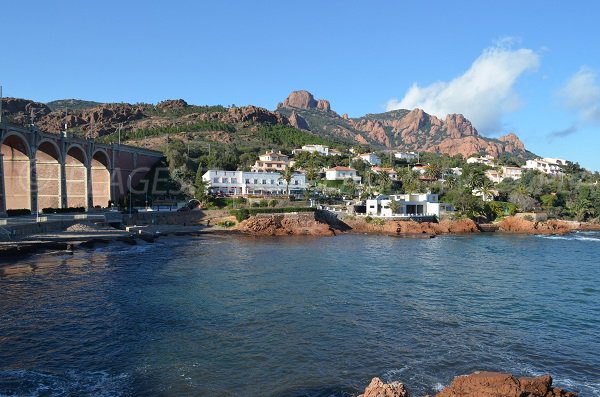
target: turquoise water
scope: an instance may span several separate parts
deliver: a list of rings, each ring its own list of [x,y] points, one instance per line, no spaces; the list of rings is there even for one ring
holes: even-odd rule
[[[556,384],[580,392],[582,396],[600,396],[600,234],[582,233],[563,237],[482,235],[478,236],[448,236],[431,239],[406,239],[381,236],[345,235],[332,238],[256,238],[229,236],[206,236],[188,239],[160,239],[154,244],[131,246],[108,246],[67,256],[40,255],[0,265],[0,396],[354,396],[375,376],[403,382],[418,395],[438,390],[456,375],[479,370],[509,371],[518,375],[553,374]]]

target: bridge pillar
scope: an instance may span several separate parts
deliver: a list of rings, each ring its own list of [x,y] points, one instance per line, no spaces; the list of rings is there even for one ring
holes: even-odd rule
[[[0,217],[2,217],[6,216],[5,190],[4,181],[4,158],[3,160],[4,155],[0,152]]]
[[[31,212],[37,214],[41,210],[38,206],[38,200],[37,177],[37,169],[36,164],[35,151],[30,160],[30,192]]]
[[[91,157],[88,161],[88,164],[86,164],[87,182],[87,190],[86,211],[89,211],[89,209],[93,208],[93,187],[92,174]]]
[[[60,208],[66,208],[68,207],[67,200],[67,184],[65,156],[63,155],[61,156],[60,171],[60,192],[61,190]]]

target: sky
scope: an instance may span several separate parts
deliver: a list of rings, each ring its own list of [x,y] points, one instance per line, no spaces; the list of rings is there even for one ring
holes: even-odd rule
[[[295,1],[101,1],[29,1],[26,6],[16,1],[0,4],[0,24],[4,36],[0,48],[0,81],[5,95],[44,102],[72,98],[102,102],[155,103],[165,99],[182,98],[192,104],[255,105],[273,109],[293,90],[308,89],[317,99],[328,99],[334,111],[354,117],[399,108],[420,108],[441,118],[448,113],[463,113],[484,136],[497,137],[513,131],[524,141],[526,148],[543,157],[556,157],[574,161],[591,170],[600,170],[600,47],[597,43],[600,36],[600,2],[587,0],[561,1],[548,0],[458,1],[378,1],[362,2],[349,0]]]

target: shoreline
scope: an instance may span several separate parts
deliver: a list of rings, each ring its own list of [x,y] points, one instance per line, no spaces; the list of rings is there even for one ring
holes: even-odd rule
[[[123,230],[108,228],[55,231],[57,232],[30,235],[18,240],[0,242],[0,262],[39,253],[72,254],[75,250],[93,248],[98,245],[107,245],[117,243],[135,245],[139,242],[152,243],[161,237],[173,236],[177,237],[211,235],[234,235],[259,237],[274,236],[298,236],[331,237],[347,234],[363,235],[368,234],[383,235],[395,238],[431,238],[448,235],[487,234],[514,235],[562,235],[585,231],[600,231],[600,224],[582,222],[560,221],[534,222],[512,217],[496,224],[480,224],[465,219],[449,221],[444,219],[438,223],[424,222],[389,220],[379,224],[371,224],[357,217],[329,218],[310,213],[305,214],[277,214],[252,217],[232,227],[198,225],[178,225],[130,226]]]

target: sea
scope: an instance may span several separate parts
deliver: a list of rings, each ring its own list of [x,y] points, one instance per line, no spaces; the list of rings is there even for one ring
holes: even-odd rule
[[[19,259],[0,258],[0,396],[216,396],[347,397],[359,395],[373,377],[402,382],[417,396],[439,391],[456,376],[482,370],[505,371],[520,376],[551,374],[556,385],[586,396],[600,396],[600,233],[581,232],[563,236],[503,235],[499,234],[453,235],[430,238],[401,238],[379,235],[342,235],[334,237],[253,237],[234,235],[204,235],[196,237],[166,237],[133,246],[112,244],[65,254],[41,254]]]

